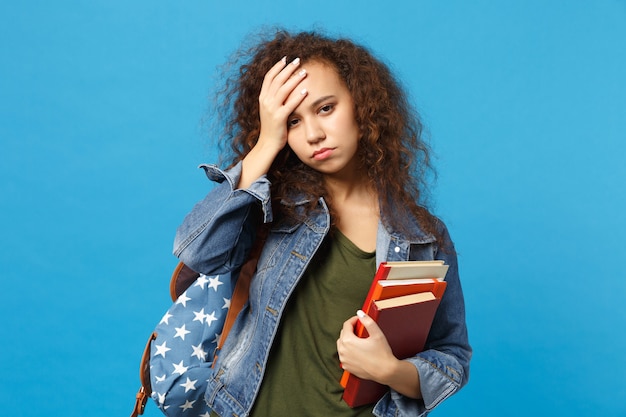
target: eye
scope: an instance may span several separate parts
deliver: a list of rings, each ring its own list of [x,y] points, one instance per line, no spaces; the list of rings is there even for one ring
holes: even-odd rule
[[[300,120],[295,118],[293,119],[289,119],[287,122],[287,128],[290,129],[297,126],[299,124]]]
[[[334,104],[326,104],[319,109],[319,113],[322,114],[328,113],[332,112],[334,108]]]

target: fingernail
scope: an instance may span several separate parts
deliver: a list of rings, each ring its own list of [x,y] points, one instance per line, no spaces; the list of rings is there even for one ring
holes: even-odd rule
[[[287,58],[285,55],[281,60],[282,63],[285,64],[286,64],[286,60]]]
[[[364,318],[366,315],[362,310],[358,310],[356,313],[356,315],[360,318]]]
[[[302,95],[306,95],[307,93],[307,89],[305,88],[301,90],[300,93]]]
[[[301,76],[304,76],[306,74],[306,70],[304,69],[303,69],[297,73]]]
[[[300,58],[295,58],[292,62],[293,65],[298,65],[300,62]]]

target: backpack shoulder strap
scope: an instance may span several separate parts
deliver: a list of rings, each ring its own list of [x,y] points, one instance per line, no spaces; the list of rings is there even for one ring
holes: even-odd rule
[[[254,245],[249,256],[248,260],[242,267],[231,300],[231,304],[226,316],[224,326],[215,351],[213,360],[212,367],[215,365],[219,352],[222,348],[227,338],[229,332],[243,306],[248,301],[250,283],[255,272],[260,254],[263,248],[267,235],[267,229],[263,227],[259,231]]]
[[[154,331],[149,338],[142,356],[140,366],[140,378],[141,386],[136,395],[136,401],[130,417],[136,417],[143,414],[145,409],[146,403],[152,393],[150,379],[150,368],[149,363],[152,341],[156,339],[157,335]]]

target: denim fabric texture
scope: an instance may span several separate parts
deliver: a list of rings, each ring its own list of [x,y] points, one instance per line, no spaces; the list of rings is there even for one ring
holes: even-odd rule
[[[318,203],[320,208],[303,221],[283,219],[273,222],[270,200],[270,184],[266,177],[259,178],[248,190],[235,189],[241,172],[241,163],[225,172],[213,165],[202,165],[209,179],[218,183],[203,200],[196,204],[177,231],[174,244],[174,254],[195,271],[208,275],[216,275],[235,270],[243,264],[255,240],[258,222],[272,223],[251,285],[249,299],[237,319],[214,367],[207,376],[208,382],[204,400],[220,416],[246,416],[250,411],[261,384],[271,346],[287,301],[330,228],[330,216],[323,198]],[[422,231],[415,220],[409,238],[379,222],[376,246],[377,264],[386,261],[443,259],[450,267],[446,276],[447,288],[433,323],[425,351],[408,360],[415,365],[421,380],[422,400],[414,400],[391,390],[374,407],[374,416],[423,416],[467,383],[471,353],[466,327],[464,300],[459,279],[456,253],[444,224],[440,222],[443,241],[438,243],[434,237]],[[308,201],[299,201],[298,205],[303,206]]]

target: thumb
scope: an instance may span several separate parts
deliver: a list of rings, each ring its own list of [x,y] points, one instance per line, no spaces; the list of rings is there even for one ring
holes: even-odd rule
[[[368,315],[362,310],[358,310],[356,314],[358,319],[365,328],[370,336],[376,336],[382,333],[382,332],[376,322]]]

